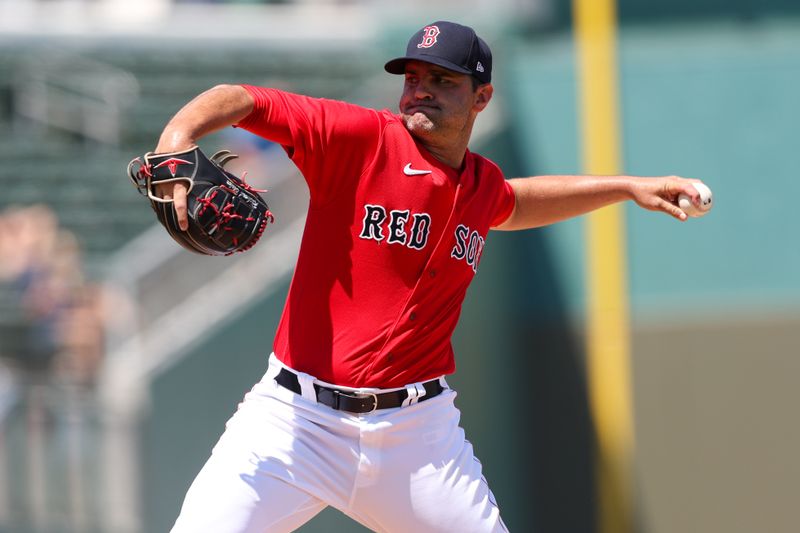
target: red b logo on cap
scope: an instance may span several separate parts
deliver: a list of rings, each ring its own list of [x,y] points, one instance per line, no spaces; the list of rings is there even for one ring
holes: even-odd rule
[[[417,48],[429,48],[433,46],[437,42],[437,38],[440,32],[439,28],[434,25],[432,26],[428,26],[424,28],[423,38],[421,42],[417,45]]]

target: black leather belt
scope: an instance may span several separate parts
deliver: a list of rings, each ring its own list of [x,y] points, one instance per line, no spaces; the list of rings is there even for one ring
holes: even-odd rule
[[[313,384],[318,402],[335,409],[359,414],[372,412],[376,410],[400,407],[408,397],[408,391],[404,389],[382,393],[365,393],[341,390]],[[275,379],[278,384],[298,394],[302,394],[298,376],[286,368],[282,368]],[[438,379],[421,384],[427,393],[417,400],[421,402],[439,395],[444,389]]]

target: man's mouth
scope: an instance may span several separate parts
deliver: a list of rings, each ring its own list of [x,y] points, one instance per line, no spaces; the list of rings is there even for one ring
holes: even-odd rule
[[[411,115],[420,112],[424,113],[433,110],[438,110],[438,107],[432,105],[424,104],[415,104],[407,107],[405,113]]]

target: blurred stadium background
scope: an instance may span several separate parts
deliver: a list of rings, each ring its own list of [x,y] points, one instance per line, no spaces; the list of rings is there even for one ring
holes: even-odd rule
[[[185,491],[244,393],[261,375],[293,267],[305,204],[305,185],[278,149],[232,129],[201,141],[207,150],[225,147],[243,155],[236,166],[268,189],[278,222],[260,246],[236,258],[218,259],[190,256],[170,241],[124,175],[128,160],[154,147],[162,125],[190,97],[218,83],[252,82],[394,110],[401,80],[383,73],[383,61],[402,50],[411,31],[441,17],[473,25],[494,50],[496,99],[479,121],[472,148],[498,161],[509,176],[580,172],[575,57],[568,0],[334,1],[0,0],[0,384],[0,533],[149,533],[169,530]],[[644,533],[787,533],[797,531],[800,433],[796,408],[800,400],[800,248],[796,218],[800,68],[800,4],[795,0],[674,0],[670,2],[619,1],[619,54],[624,170],[632,174],[675,174],[701,178],[714,189],[717,206],[710,216],[684,224],[626,207],[632,343],[636,531]],[[580,219],[519,234],[493,234],[455,337],[460,371],[450,380],[459,390],[463,419],[512,532],[598,532],[594,493],[593,430],[585,383],[585,221]],[[301,531],[364,531],[337,511],[327,510]],[[203,293],[190,291],[205,279]]]

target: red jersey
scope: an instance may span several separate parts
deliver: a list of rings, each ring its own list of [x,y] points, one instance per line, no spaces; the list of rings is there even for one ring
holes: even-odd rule
[[[466,291],[476,272],[489,228],[503,222],[513,210],[514,196],[500,169],[491,161],[468,151],[460,172],[435,159],[407,130],[399,116],[387,111],[377,111],[342,102],[306,97],[272,89],[244,86],[256,100],[254,111],[237,126],[281,144],[304,176],[310,190],[310,204],[296,268],[274,343],[274,353],[285,365],[341,386],[392,388],[452,373],[455,368],[451,337],[456,326]]]

